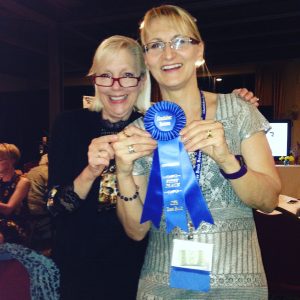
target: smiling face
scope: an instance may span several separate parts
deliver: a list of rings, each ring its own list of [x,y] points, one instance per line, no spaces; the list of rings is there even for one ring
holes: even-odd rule
[[[159,84],[162,93],[167,90],[174,90],[191,87],[193,85],[197,84],[196,75],[196,68],[195,63],[198,61],[203,59],[203,43],[195,44],[190,44],[183,48],[176,50],[171,48],[169,43],[167,43],[165,47],[161,52],[153,54],[151,51],[145,53],[145,60],[146,64],[153,76]],[[188,31],[184,32],[178,28],[177,28],[165,17],[158,17],[153,19],[148,26],[144,44],[158,41],[169,42],[177,36],[194,37]]]
[[[112,122],[116,122],[122,120],[127,120],[130,116],[143,85],[143,76],[137,86],[125,88],[120,86],[116,80],[111,87],[104,87],[95,85],[97,98],[99,98],[103,106],[102,111],[103,118]],[[125,77],[138,77],[141,75],[136,63],[133,55],[126,49],[121,49],[116,52],[108,53],[97,69],[97,75],[109,76],[114,78]]]

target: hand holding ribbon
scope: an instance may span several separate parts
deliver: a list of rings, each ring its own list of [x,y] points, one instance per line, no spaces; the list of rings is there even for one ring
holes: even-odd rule
[[[154,151],[152,168],[150,174],[149,183],[141,219],[141,223],[151,220],[156,227],[159,227],[161,216],[164,208],[168,233],[176,226],[180,227],[182,230],[187,231],[187,209],[195,228],[199,226],[202,220],[213,224],[213,219],[209,211],[194,173],[187,153],[179,138],[179,132],[185,126],[186,120],[184,112],[177,104],[166,101],[160,101],[151,107],[147,112],[144,118],[144,122],[146,130],[151,133],[152,137],[158,141],[158,148]]]

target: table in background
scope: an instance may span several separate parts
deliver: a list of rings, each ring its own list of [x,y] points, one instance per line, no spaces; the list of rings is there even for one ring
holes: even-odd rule
[[[282,194],[297,198],[300,198],[300,165],[287,165],[289,166],[281,165],[276,165],[276,169],[278,170],[280,178],[281,178],[282,186],[281,194]]]

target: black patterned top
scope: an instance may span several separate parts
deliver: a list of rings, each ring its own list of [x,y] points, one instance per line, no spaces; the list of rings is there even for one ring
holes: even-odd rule
[[[20,179],[20,175],[18,175],[15,171],[11,179],[10,180],[5,182],[1,179],[0,180],[0,202],[7,204],[12,194],[14,193],[16,186]]]
[[[19,207],[14,210],[10,215],[6,215],[0,214],[0,231],[3,235],[6,242],[10,242],[22,244],[27,244],[27,241],[29,233],[29,225],[27,217],[28,217],[26,203],[27,199],[24,199]],[[21,176],[15,172],[10,180],[5,182],[2,180],[0,180],[0,202],[6,204],[9,202],[10,198],[14,192],[17,185],[20,180]]]
[[[56,231],[53,255],[61,271],[62,277],[69,284],[61,286],[64,292],[74,294],[74,299],[80,299],[81,292],[84,288],[86,294],[82,294],[82,299],[92,299],[97,295],[104,295],[107,291],[112,299],[118,299],[118,292],[129,296],[125,299],[135,299],[137,282],[142,260],[144,256],[145,243],[133,241],[127,237],[118,219],[113,201],[114,193],[114,187],[110,191],[109,180],[106,185],[104,201],[99,201],[101,186],[104,181],[103,176],[99,176],[94,182],[85,200],[77,207],[66,213],[58,214],[54,219]],[[88,164],[88,147],[93,138],[120,132],[130,123],[142,115],[138,112],[134,111],[128,120],[115,123],[111,123],[103,119],[100,112],[92,112],[86,109],[63,112],[55,122],[50,136],[49,153],[49,189],[54,186],[70,187],[75,179]],[[79,265],[74,272],[70,271],[70,265],[75,267],[74,262]],[[111,174],[114,175],[114,161],[109,168]],[[122,283],[122,289],[116,289],[120,282]],[[80,279],[80,285],[72,282]],[[72,291],[67,290],[68,285]]]

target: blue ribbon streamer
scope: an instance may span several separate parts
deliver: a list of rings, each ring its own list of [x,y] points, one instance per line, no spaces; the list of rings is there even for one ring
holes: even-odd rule
[[[159,228],[163,207],[162,184],[160,174],[160,170],[158,154],[158,149],[155,149],[153,156],[152,168],[150,173],[147,193],[144,205],[141,219],[141,223],[151,220],[155,227]]]
[[[158,141],[158,147],[154,152],[152,167],[150,174],[148,188],[141,219],[141,223],[151,220],[156,227],[159,228],[163,208],[165,212],[167,228],[168,233],[176,226],[187,232],[187,224],[186,207],[190,215],[192,221],[195,228],[199,226],[202,220],[214,224],[213,219],[207,206],[196,178],[187,153],[183,145],[178,138],[180,130],[184,127],[186,120],[183,110],[177,104],[166,101],[160,101],[151,107],[147,112],[144,118],[144,122],[146,130],[151,133],[152,137]]]
[[[160,166],[160,175],[162,183],[163,191],[163,198],[165,214],[166,218],[167,232],[170,232],[173,228],[177,226],[181,228],[186,231],[188,230],[187,223],[186,209],[185,202],[185,198],[182,183],[183,183],[183,179],[180,157],[180,142],[178,138],[167,141],[158,141],[159,164]]]

